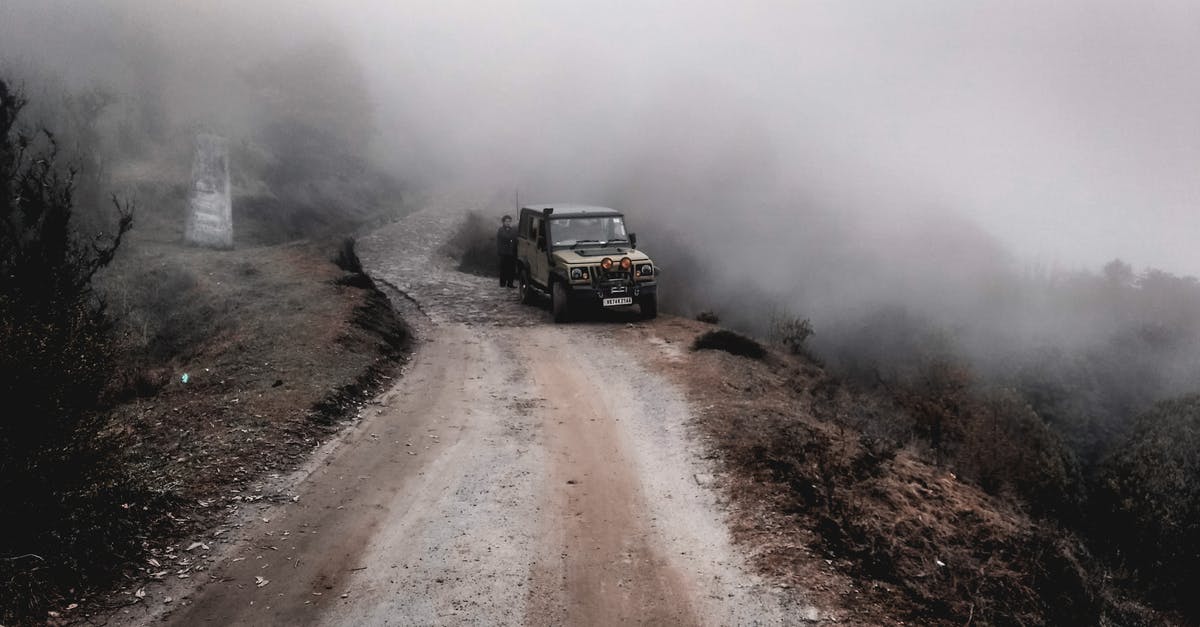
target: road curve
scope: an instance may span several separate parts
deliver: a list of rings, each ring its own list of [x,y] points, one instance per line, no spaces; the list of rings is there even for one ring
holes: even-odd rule
[[[420,625],[795,624],[803,614],[793,598],[748,573],[729,541],[717,497],[697,479],[710,472],[689,430],[690,408],[679,390],[639,365],[620,345],[614,326],[641,323],[617,318],[557,327],[543,309],[519,305],[514,294],[480,278],[458,273],[439,250],[462,214],[434,206],[363,238],[358,245],[366,269],[389,286],[416,326],[417,348],[404,376],[375,402],[297,488],[298,499],[253,522],[203,583],[160,620],[177,625]]]

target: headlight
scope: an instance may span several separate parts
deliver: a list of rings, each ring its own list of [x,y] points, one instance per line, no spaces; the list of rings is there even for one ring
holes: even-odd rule
[[[572,268],[570,271],[570,278],[573,280],[579,280],[583,278],[583,274],[582,269],[578,268]]]
[[[640,267],[639,271],[642,276],[653,276],[654,272],[653,266],[649,264],[645,264]]]

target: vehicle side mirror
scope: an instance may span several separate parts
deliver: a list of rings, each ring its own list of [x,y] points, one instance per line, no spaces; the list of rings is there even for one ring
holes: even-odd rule
[[[629,233],[629,240],[631,248],[637,248],[637,237],[635,233]]]

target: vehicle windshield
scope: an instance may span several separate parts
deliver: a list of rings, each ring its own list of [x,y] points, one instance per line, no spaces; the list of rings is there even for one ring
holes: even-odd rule
[[[622,216],[604,216],[602,217],[581,217],[552,219],[550,233],[553,239],[553,246],[572,246],[592,244],[605,244],[613,242],[627,242],[628,238]]]

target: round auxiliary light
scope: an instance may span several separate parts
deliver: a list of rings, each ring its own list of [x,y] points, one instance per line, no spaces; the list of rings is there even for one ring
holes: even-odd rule
[[[600,265],[604,270],[608,270],[612,268],[613,262],[611,258],[606,257],[601,260]]]
[[[621,269],[628,271],[632,268],[632,261],[627,257],[621,259],[620,264]]]

